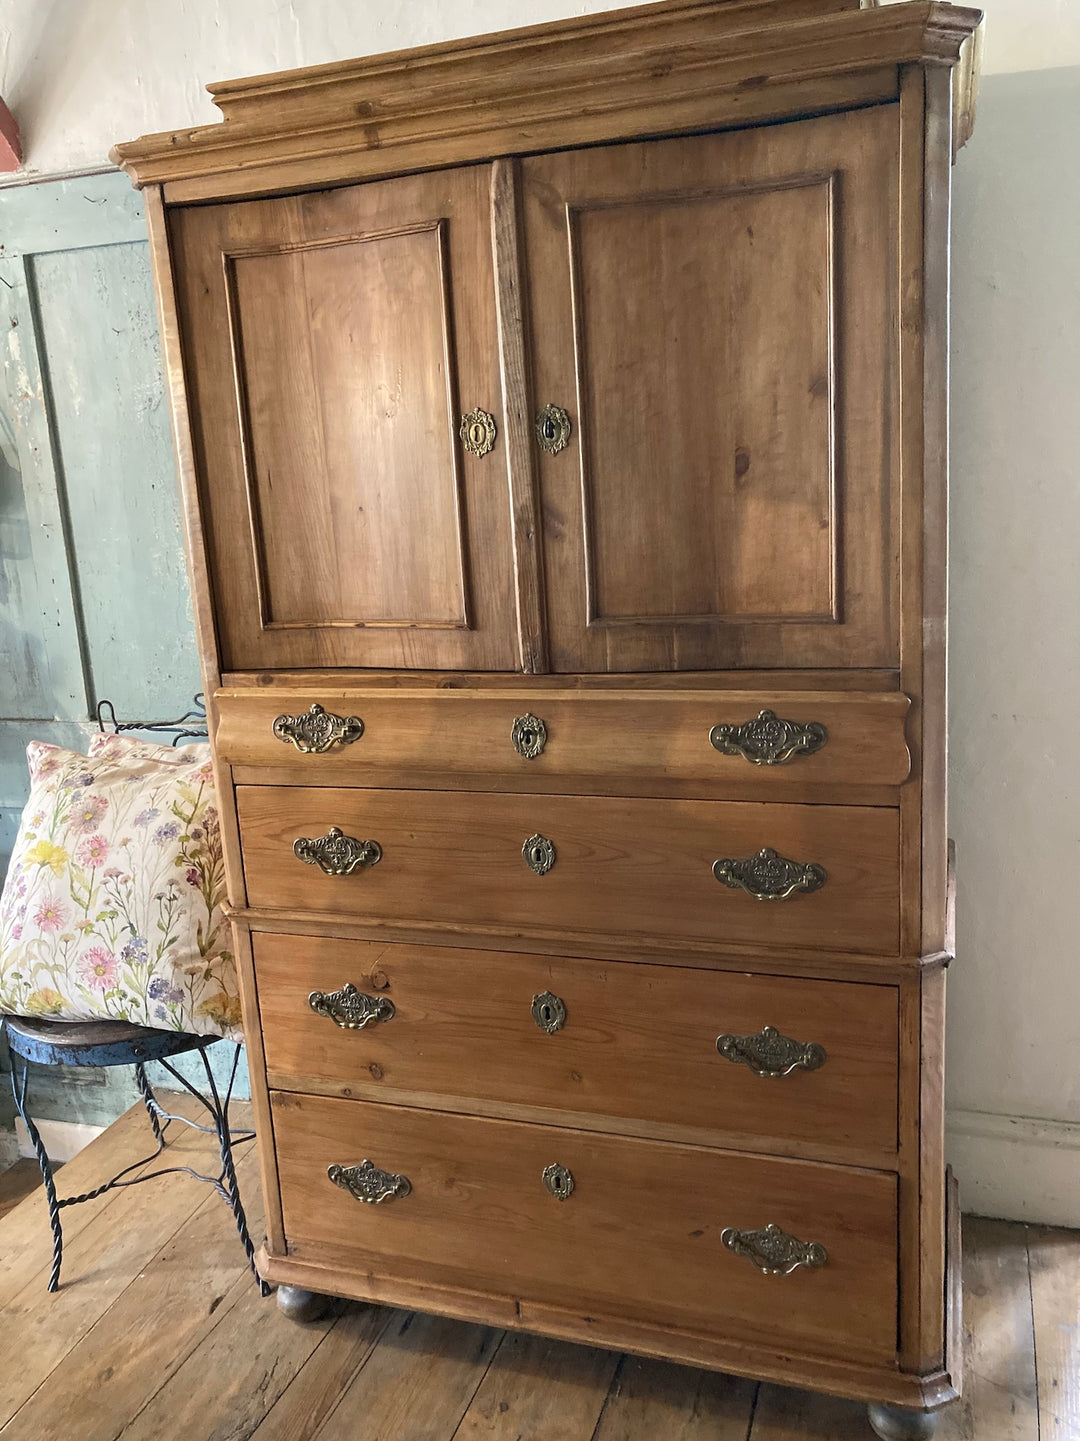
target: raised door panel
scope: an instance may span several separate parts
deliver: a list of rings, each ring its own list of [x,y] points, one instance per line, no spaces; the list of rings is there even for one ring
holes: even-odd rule
[[[458,437],[462,413],[478,407],[498,416],[499,381],[487,205],[488,169],[479,167],[316,194],[176,212],[172,232],[225,664],[241,668],[325,665],[508,668],[516,667],[509,506],[501,436],[484,456],[471,453]]]
[[[893,569],[896,522],[896,260],[891,232],[896,192],[896,108],[882,108],[763,129],[538,157],[522,163],[537,401],[568,410],[572,427],[566,449],[541,454],[552,664],[559,670],[696,669],[735,666],[892,665],[897,655]]]

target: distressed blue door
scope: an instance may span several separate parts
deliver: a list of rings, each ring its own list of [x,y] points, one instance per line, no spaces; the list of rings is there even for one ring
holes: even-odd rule
[[[178,496],[141,198],[124,175],[110,174],[0,189],[0,318],[3,379],[0,383],[0,871],[3,875],[28,789],[24,747],[32,737],[83,749],[99,699],[112,700],[119,718],[171,718],[187,711],[200,682],[182,542]],[[36,1115],[103,1125],[135,1099],[129,1072],[95,1071],[35,1072],[31,1097]],[[11,1125],[6,1088],[0,1084],[0,1126]]]
[[[26,791],[25,744],[32,737],[80,747],[99,698],[111,698],[120,717],[170,717],[188,710],[199,676],[181,538],[180,515],[141,199],[124,176],[113,174],[0,189],[0,325],[3,329],[4,388],[0,396],[0,871],[5,865]]]

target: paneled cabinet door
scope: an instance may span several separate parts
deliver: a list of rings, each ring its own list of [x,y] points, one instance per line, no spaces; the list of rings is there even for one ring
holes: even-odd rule
[[[897,663],[896,584],[891,575],[898,533],[896,228],[898,107],[885,106],[777,126],[541,156],[522,162],[536,406],[558,406],[570,416],[569,437],[556,414],[538,430],[552,664],[557,671],[630,671],[759,666],[885,666]]]
[[[327,666],[513,669],[518,666],[509,507],[502,430],[489,216],[489,167],[478,166],[278,199],[190,208],[171,213],[171,237],[224,669]],[[462,416],[479,414],[461,438]]]

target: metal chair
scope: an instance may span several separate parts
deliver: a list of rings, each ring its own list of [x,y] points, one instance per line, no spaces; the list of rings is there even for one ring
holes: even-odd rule
[[[129,1186],[164,1174],[183,1173],[210,1184],[232,1210],[243,1249],[263,1295],[271,1289],[259,1276],[235,1173],[232,1146],[254,1139],[253,1130],[232,1134],[228,1112],[242,1046],[214,1037],[148,1028],[118,1021],[61,1021],[9,1016],[1,1018],[12,1057],[11,1081],[16,1110],[26,1126],[40,1166],[46,1192],[53,1239],[53,1261],[47,1290],[58,1290],[63,1253],[61,1209],[94,1199],[115,1188]],[[88,1193],[58,1198],[51,1164],[26,1100],[30,1064],[95,1067],[133,1065],[136,1084],[148,1114],[156,1144],[156,1151],[124,1168],[118,1175]],[[222,1169],[217,1176],[204,1175],[186,1166],[164,1167],[143,1175],[132,1175],[165,1150],[167,1127],[175,1121],[217,1137]],[[100,730],[164,732],[174,734],[173,744],[186,737],[206,737],[203,697],[195,696],[194,709],[172,722],[118,722],[112,702],[103,699],[96,708]],[[212,1124],[203,1126],[186,1117],[169,1114],[157,1100],[146,1074],[146,1064],[155,1060],[206,1108]],[[198,1051],[206,1077],[205,1095],[172,1065],[169,1058]],[[227,1087],[220,1091],[207,1052],[213,1044],[235,1045]]]
[[[7,1017],[3,1018],[12,1060],[12,1088],[16,1109],[28,1131],[40,1167],[47,1196],[53,1240],[53,1260],[47,1290],[58,1290],[63,1251],[63,1238],[60,1214],[62,1208],[94,1199],[115,1188],[133,1185],[166,1174],[183,1173],[210,1184],[231,1208],[243,1248],[264,1296],[270,1289],[259,1276],[234,1168],[233,1145],[252,1140],[255,1132],[231,1133],[228,1112],[241,1046],[230,1042],[236,1048],[226,1089],[220,1091],[206,1052],[219,1038],[156,1030],[118,1021],[73,1022]],[[98,1066],[133,1065],[136,1083],[154,1134],[156,1149],[89,1193],[58,1198],[52,1166],[26,1101],[30,1065]],[[217,1137],[221,1166],[218,1176],[204,1175],[186,1166],[165,1167],[140,1175],[132,1175],[162,1153],[166,1144],[166,1129],[176,1121]],[[170,1114],[159,1104],[146,1074],[146,1063],[157,1060],[180,1085],[198,1099],[208,1111],[212,1125],[200,1125],[186,1117]],[[205,1071],[207,1094],[200,1091],[170,1063],[170,1057],[198,1050]]]

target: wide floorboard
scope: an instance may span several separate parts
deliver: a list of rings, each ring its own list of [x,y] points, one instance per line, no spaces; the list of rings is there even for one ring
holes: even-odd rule
[[[871,1436],[862,1406],[787,1389],[415,1313],[339,1302],[319,1323],[298,1327],[259,1295],[243,1262],[231,1215],[211,1191],[183,1174],[162,1177],[66,1211],[63,1286],[55,1296],[45,1292],[51,1248],[41,1187],[18,1200],[34,1173],[22,1165],[0,1182],[0,1438],[4,1441],[480,1441],[867,1441]],[[1080,1441],[1080,1233],[971,1218],[964,1225],[966,1393],[942,1418],[940,1441]],[[86,1190],[147,1152],[146,1116],[139,1107],[130,1111],[63,1169],[61,1194]],[[170,1164],[213,1170],[213,1140],[186,1130],[169,1146]],[[255,1234],[261,1225],[254,1155],[248,1150],[238,1167]]]

